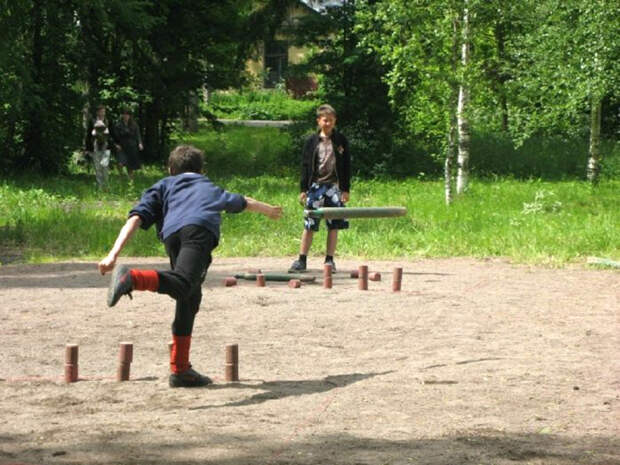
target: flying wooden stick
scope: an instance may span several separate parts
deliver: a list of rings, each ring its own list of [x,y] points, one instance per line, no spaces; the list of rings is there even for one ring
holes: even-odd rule
[[[397,217],[406,215],[407,209],[404,207],[327,207],[311,210],[304,210],[304,216],[306,217],[330,219],[361,218]]]

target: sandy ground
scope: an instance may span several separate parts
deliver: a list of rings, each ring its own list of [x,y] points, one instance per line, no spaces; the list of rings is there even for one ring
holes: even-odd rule
[[[0,464],[351,464],[606,464],[620,464],[620,327],[619,318],[620,272],[577,268],[559,270],[512,265],[500,260],[478,261],[463,259],[387,262],[368,262],[371,271],[382,272],[382,282],[370,282],[369,291],[361,291],[347,273],[360,263],[340,260],[333,290],[323,289],[319,259],[309,262],[319,281],[296,290],[272,281],[264,289],[247,280],[227,289],[222,283],[223,277],[258,266],[265,271],[285,271],[291,259],[215,259],[204,286],[204,300],[195,325],[192,354],[193,367],[215,378],[215,386],[201,389],[170,389],[167,384],[168,356],[173,300],[145,291],[109,310],[104,303],[108,278],[97,275],[94,262],[0,266]],[[115,382],[119,343],[134,342],[134,356],[130,382]],[[224,380],[225,344],[239,343],[241,383],[227,384]],[[63,383],[64,346],[68,343],[79,343],[79,383]],[[391,271],[395,265],[404,267],[403,292],[391,293]],[[164,260],[123,258],[122,262],[146,268],[167,266]]]

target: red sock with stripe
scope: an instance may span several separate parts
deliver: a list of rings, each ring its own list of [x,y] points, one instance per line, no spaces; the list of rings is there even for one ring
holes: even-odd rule
[[[178,374],[188,370],[191,366],[189,362],[189,354],[191,342],[191,336],[180,336],[172,335],[173,342],[170,354],[170,368],[172,373]]]

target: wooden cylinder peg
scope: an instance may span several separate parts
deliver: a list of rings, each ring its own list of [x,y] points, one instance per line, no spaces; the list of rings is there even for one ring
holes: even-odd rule
[[[130,366],[132,362],[133,358],[133,344],[128,342],[120,342],[119,363],[117,371],[117,381],[128,381],[130,378]]]
[[[64,379],[66,383],[72,383],[77,381],[78,379],[78,365],[76,364],[68,364],[66,363],[64,367]]]
[[[239,382],[238,359],[238,344],[230,344],[226,345],[225,362],[225,380],[228,382]]]
[[[332,288],[332,266],[329,264],[324,264],[323,275],[323,284],[324,288]]]
[[[237,283],[237,282],[236,278],[232,277],[227,277],[223,280],[223,284],[227,287],[235,286]]]
[[[402,278],[402,268],[398,267],[397,267],[393,269],[393,273],[392,290],[393,292],[397,292],[401,290]]]
[[[265,278],[264,274],[257,274],[256,277],[256,283],[257,287],[265,287]]]
[[[381,273],[377,272],[373,272],[368,275],[368,279],[371,281],[381,281]]]
[[[76,344],[67,344],[65,350],[65,363],[68,364],[73,364],[77,365],[78,363],[78,356],[79,346]]]
[[[368,266],[366,265],[360,265],[358,269],[359,276],[358,279],[358,289],[361,290],[368,290]]]
[[[122,363],[132,363],[133,359],[133,344],[129,342],[121,342],[120,345],[119,357],[119,361]]]
[[[292,279],[288,281],[288,286],[292,288],[300,288],[301,286],[301,281],[298,279]]]
[[[118,366],[117,371],[117,381],[121,382],[122,381],[128,381],[130,378],[130,363],[125,363],[121,362]]]
[[[67,344],[65,350],[64,379],[66,383],[72,383],[78,380],[78,344]]]

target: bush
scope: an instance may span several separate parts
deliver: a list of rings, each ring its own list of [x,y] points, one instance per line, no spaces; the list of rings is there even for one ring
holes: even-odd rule
[[[212,95],[204,109],[223,119],[250,120],[290,120],[303,121],[313,118],[314,111],[319,104],[317,100],[298,100],[291,98],[284,90],[259,90],[242,92],[233,91],[217,92]]]

